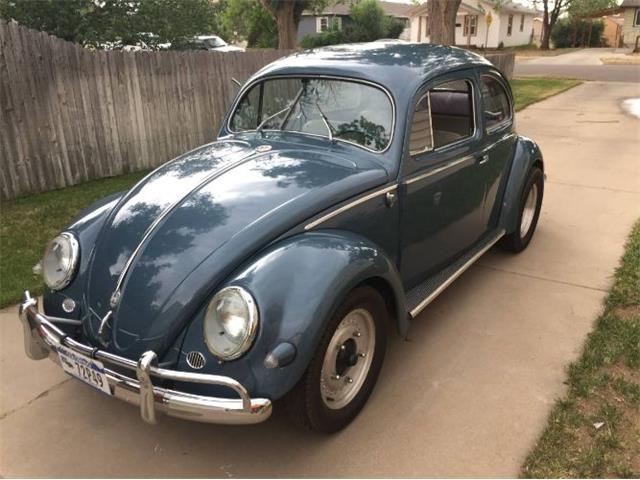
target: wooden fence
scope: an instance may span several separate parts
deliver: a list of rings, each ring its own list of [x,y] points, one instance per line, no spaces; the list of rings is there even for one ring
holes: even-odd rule
[[[245,80],[259,68],[290,52],[273,50],[259,50],[242,53],[188,52],[119,52],[91,51],[49,35],[12,24],[0,23],[0,198],[7,199],[30,193],[49,190],[126,172],[155,167],[190,149],[215,139],[220,120],[237,89],[231,79]]]
[[[8,199],[31,193],[55,189],[94,179],[155,167],[188,150],[215,139],[218,126],[236,90],[231,77],[243,80],[263,66],[290,52],[279,50],[257,50],[240,53],[190,52],[119,52],[91,51],[51,36],[13,24],[0,22],[0,199]],[[492,61],[508,73],[510,66],[499,64],[505,54],[498,54]]]

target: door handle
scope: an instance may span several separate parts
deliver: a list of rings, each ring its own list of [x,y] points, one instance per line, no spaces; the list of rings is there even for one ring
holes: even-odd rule
[[[489,159],[489,155],[488,154],[484,154],[478,158],[478,164],[483,165],[481,164],[485,164]]]

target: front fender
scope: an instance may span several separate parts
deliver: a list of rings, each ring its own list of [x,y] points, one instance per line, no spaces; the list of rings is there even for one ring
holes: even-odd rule
[[[79,306],[83,297],[84,279],[86,275],[91,251],[98,235],[108,215],[122,196],[123,191],[106,197],[93,203],[77,215],[64,230],[72,232],[77,238],[80,245],[80,261],[77,274],[69,286],[58,292],[54,292],[45,287],[43,298],[44,312],[49,315],[78,319],[82,314]],[[61,305],[64,298],[73,298],[78,305],[74,311],[70,312],[63,311]]]
[[[538,145],[532,140],[526,137],[519,135],[517,141],[513,159],[504,194],[500,219],[500,224],[507,234],[514,232],[518,227],[519,203],[523,186],[530,170],[535,164],[539,164],[540,168],[544,171],[543,160],[542,153]]]
[[[366,281],[384,282],[394,296],[394,309],[399,331],[404,334],[408,326],[403,290],[396,268],[384,252],[365,238],[349,232],[327,230],[300,234],[277,243],[253,259],[225,284],[241,286],[248,290],[255,298],[260,313],[260,326],[254,345],[244,357],[235,361],[219,363],[214,360],[205,346],[202,327],[204,307],[189,328],[182,349],[184,353],[195,350],[205,353],[209,361],[201,372],[232,376],[245,385],[252,395],[276,399],[281,397],[293,387],[305,371],[329,319],[350,290]],[[289,342],[295,347],[296,355],[291,364],[278,368],[267,368],[264,364],[265,357],[282,342]],[[181,355],[179,369],[191,370]]]

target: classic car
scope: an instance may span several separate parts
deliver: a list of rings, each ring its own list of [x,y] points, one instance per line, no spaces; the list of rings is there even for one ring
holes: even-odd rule
[[[86,209],[47,246],[40,267],[46,286],[41,309],[27,291],[20,312],[28,357],[53,359],[72,375],[107,394],[138,405],[143,419],[154,424],[158,412],[201,422],[244,424],[262,422],[270,416],[274,403],[302,425],[328,433],[344,427],[362,410],[378,379],[389,334],[403,336],[421,311],[494,244],[516,253],[526,248],[534,234],[544,192],[543,156],[535,142],[515,132],[512,93],[507,79],[486,59],[471,52],[448,46],[382,42],[329,47],[296,53],[264,67],[243,84],[222,123],[218,139],[160,166],[127,192],[110,196]]]

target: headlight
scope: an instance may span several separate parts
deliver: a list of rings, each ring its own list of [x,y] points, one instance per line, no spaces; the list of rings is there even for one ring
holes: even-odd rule
[[[258,312],[255,302],[250,294],[245,290],[239,287],[226,287],[218,292],[211,300],[205,314],[204,325],[204,336],[207,346],[213,355],[223,360],[232,360],[241,356],[251,345],[257,331],[258,321]]]
[[[59,235],[49,242],[45,250],[41,266],[44,281],[51,290],[60,290],[66,287],[71,281],[76,270],[79,257],[79,244],[74,235],[68,232],[64,232]]]

